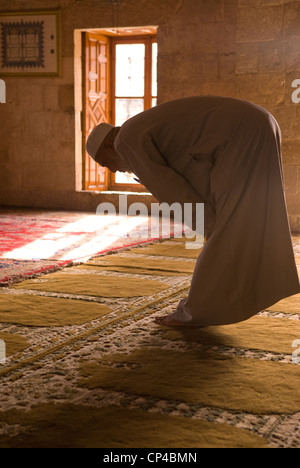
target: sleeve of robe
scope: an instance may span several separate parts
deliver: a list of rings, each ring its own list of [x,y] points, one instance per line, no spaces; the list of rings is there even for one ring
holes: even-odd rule
[[[133,152],[129,141],[122,139],[122,142],[115,147],[117,151],[128,163],[133,173],[137,175],[142,183],[154,196],[160,202],[166,202],[170,204],[174,202],[178,202],[178,196],[179,192],[181,202],[204,202],[203,198],[199,192],[195,190],[187,180],[173,168],[166,164],[164,159],[150,137],[146,135],[139,144],[134,146]]]
[[[199,185],[199,190],[196,190],[184,176],[168,165],[153,141],[150,135],[145,135],[141,138],[134,138],[134,145],[129,144],[133,137],[123,132],[121,141],[116,144],[116,149],[120,156],[126,160],[133,173],[137,175],[140,181],[160,203],[167,202],[170,206],[174,203],[179,203],[183,206],[184,203],[192,203],[192,221],[189,227],[196,229],[196,203],[205,203],[205,216],[207,220],[205,228],[205,236],[209,237],[210,226],[212,226],[214,221],[214,211],[212,207],[208,202],[208,198],[206,193],[201,193],[201,185]],[[209,179],[209,174],[205,174],[204,177]],[[207,171],[210,172],[210,166]]]

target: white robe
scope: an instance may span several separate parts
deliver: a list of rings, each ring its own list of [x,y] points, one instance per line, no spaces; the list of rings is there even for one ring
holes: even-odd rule
[[[300,292],[299,281],[293,252],[284,191],[280,145],[280,129],[274,117],[264,109],[252,103],[231,98],[209,96],[186,98],[168,102],[141,113],[127,121],[121,128],[115,141],[116,152],[122,157],[144,185],[160,202],[205,203],[205,229],[207,241],[197,261],[188,296],[179,303],[172,316],[175,320],[206,326],[234,323],[245,320],[282,299]]]

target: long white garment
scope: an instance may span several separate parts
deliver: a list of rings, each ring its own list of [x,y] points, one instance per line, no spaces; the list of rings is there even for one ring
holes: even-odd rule
[[[300,292],[299,281],[293,253],[284,192],[280,147],[280,130],[274,117],[265,110],[251,103],[231,98],[209,96],[182,99],[166,103],[144,112],[127,121],[121,128],[115,143],[116,150],[151,193],[161,202],[201,202],[205,203],[205,226],[207,241],[197,261],[188,296],[180,302],[172,316],[175,320],[208,326],[233,323],[247,319],[283,298]]]

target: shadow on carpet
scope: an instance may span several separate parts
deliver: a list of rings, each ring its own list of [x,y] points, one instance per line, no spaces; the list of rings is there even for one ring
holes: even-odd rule
[[[170,240],[143,247],[92,258],[86,263],[0,289],[0,338],[6,345],[6,360],[0,367],[1,383],[0,448],[17,448],[214,448],[288,448],[300,446],[300,395],[299,391],[300,365],[295,357],[300,346],[300,295],[283,300],[243,323],[202,329],[172,329],[155,325],[153,317],[173,311],[179,300],[187,294],[199,249],[187,249],[184,241]],[[297,263],[300,267],[299,254],[295,249]]]

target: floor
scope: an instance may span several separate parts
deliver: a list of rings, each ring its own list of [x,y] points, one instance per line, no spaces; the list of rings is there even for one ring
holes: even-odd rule
[[[4,210],[0,214],[1,238],[0,266],[14,265],[15,273],[0,287],[0,343],[6,343],[6,356],[0,368],[1,382],[0,447],[51,447],[65,446],[106,447],[220,447],[300,447],[300,405],[299,388],[300,364],[296,365],[292,354],[300,352],[292,346],[300,341],[299,300],[297,296],[284,300],[245,322],[226,327],[213,327],[196,332],[169,330],[154,323],[154,316],[170,313],[189,288],[192,270],[198,254],[175,240],[158,242],[149,235],[149,220],[96,218],[92,213],[19,211]],[[300,270],[300,235],[294,235],[293,242],[297,265]],[[40,275],[51,268],[63,270],[51,275]],[[29,271],[34,266],[44,266],[44,271]],[[137,249],[131,245],[143,242]]]
[[[165,232],[160,231],[161,224],[157,221],[144,216],[121,216],[98,215],[93,213],[81,212],[53,211],[22,209],[13,210],[7,209],[0,209],[0,285],[6,285],[32,275],[64,267],[72,263],[84,262],[94,255],[132,246],[136,244],[145,243],[163,237],[169,237],[174,231],[182,233],[182,226],[172,224],[164,225]]]

